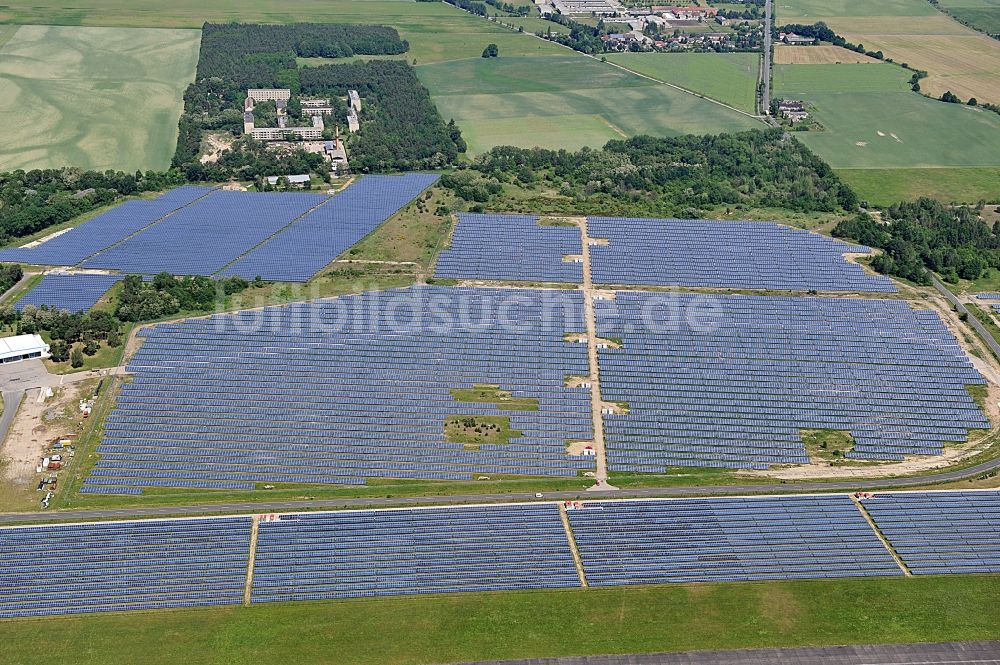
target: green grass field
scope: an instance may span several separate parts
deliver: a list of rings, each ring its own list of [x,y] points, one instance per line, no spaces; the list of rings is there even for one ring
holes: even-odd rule
[[[558,57],[475,59],[418,66],[418,75],[430,91],[442,115],[458,122],[473,154],[482,152],[496,145],[577,149],[584,146],[600,146],[609,140],[639,134],[667,136],[689,133],[710,133],[739,130],[759,126],[756,120],[721,106],[589,58],[569,54]]]
[[[814,115],[825,131],[800,132],[794,135],[837,169],[870,168],[960,167],[1000,166],[1000,116],[978,109],[930,100],[908,90],[906,71],[888,64],[778,65],[774,68],[774,94],[778,97],[808,100],[814,107]]]
[[[975,204],[982,200],[992,203],[1000,202],[1000,168],[994,167],[977,168],[877,169],[839,169],[836,174],[855,190],[861,199],[878,206],[886,206],[899,201],[912,201],[924,196],[938,199],[945,202]]]
[[[755,111],[756,88],[759,75],[760,59],[759,55],[752,53],[717,54],[713,53],[621,53],[607,55],[608,60],[638,73],[691,90],[750,113]]]
[[[184,88],[194,76],[200,37],[199,31],[21,26],[0,49],[0,116],[4,121],[5,140],[0,145],[0,170],[72,166],[100,170],[111,168],[127,170],[166,169],[173,153]]]
[[[1000,0],[939,0],[939,4],[951,14],[979,30],[994,34],[1000,33]]]
[[[810,22],[826,17],[929,16],[935,15],[938,11],[924,0],[775,0],[775,12],[780,24],[786,21],[796,21],[800,18],[808,18]]]
[[[738,648],[995,639],[1000,630],[1000,615],[995,608],[1000,576],[965,576],[683,585],[562,591],[513,592],[292,603],[124,614],[63,617],[0,622],[0,665],[36,662],[112,665],[121,663],[253,665],[276,662],[350,665],[399,665],[556,656]]]

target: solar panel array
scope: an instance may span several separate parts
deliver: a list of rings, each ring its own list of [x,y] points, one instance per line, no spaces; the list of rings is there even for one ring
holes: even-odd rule
[[[393,595],[568,587],[581,586],[570,546],[556,505],[541,505],[504,506],[302,514],[260,524],[254,572],[252,598],[254,602]]]
[[[75,266],[90,256],[119,242],[179,209],[209,194],[213,190],[204,187],[184,186],[165,193],[153,200],[131,200],[97,216],[72,229],[33,248],[17,248],[0,250],[0,261],[44,265]]]
[[[558,505],[542,503],[290,514],[258,524],[251,602],[545,588],[575,588],[581,584]],[[902,575],[901,570],[860,511],[846,494],[624,501],[588,501],[566,513],[587,581],[590,586]],[[250,516],[15,527],[0,527],[0,618],[242,603],[251,549],[252,523]],[[1000,495],[997,491],[879,493],[862,504],[897,554],[914,574],[1000,572]]]
[[[582,254],[580,228],[573,226],[539,225],[537,216],[460,214],[450,247],[441,253],[436,266],[435,277],[445,278],[535,282],[580,283],[583,276],[583,263],[565,262],[563,257]]]
[[[1000,493],[993,491],[985,492],[969,491],[965,492],[943,492],[878,494],[864,501],[864,506],[880,530],[913,574],[970,573],[1000,573]]]
[[[92,308],[101,297],[115,284],[122,279],[122,275],[82,274],[46,274],[38,284],[14,305],[19,312],[27,305],[42,306],[75,312],[86,311]]]
[[[198,487],[207,481],[221,487],[245,488],[257,483],[363,483],[368,478],[406,478],[467,481],[482,473],[573,477],[594,467],[593,458],[566,455],[567,442],[593,439],[589,388],[565,386],[566,375],[588,375],[586,346],[565,341],[565,333],[583,330],[581,295],[575,292],[425,287],[373,293],[156,326],[146,332],[145,342],[129,364],[134,379],[125,385],[105,425],[99,460],[87,481],[88,486],[151,487],[167,481],[177,486]],[[478,448],[445,439],[444,421],[458,415],[507,416],[513,435],[508,443],[482,443]],[[518,397],[538,399],[538,410],[505,410],[493,403],[456,401],[450,390],[491,384]]]
[[[996,292],[985,292],[976,294],[976,298],[980,299],[989,300],[1000,300],[1000,293]]]
[[[591,246],[592,277],[594,283],[617,285],[647,285],[779,290],[811,290],[865,292],[896,292],[890,278],[868,274],[858,265],[845,260],[844,253],[870,253],[870,248],[850,245],[821,235],[768,222],[620,218],[592,217],[587,219],[590,238],[608,239],[608,244]]]
[[[585,503],[583,508],[567,511],[589,584],[595,586],[684,582],[902,575],[902,571],[849,498],[840,495],[751,498],[729,498]]]
[[[965,385],[985,383],[935,312],[912,309],[903,301],[835,298],[792,298],[619,292],[615,300],[595,302],[599,336],[622,339],[622,348],[599,350],[602,395],[606,401],[627,403],[629,413],[605,415],[604,423],[610,471],[663,473],[668,466],[763,468],[770,464],[808,463],[800,429],[831,429],[851,432],[855,443],[849,458],[900,461],[905,455],[940,454],[945,443],[966,440],[968,429],[990,427]]]
[[[254,193],[227,191],[218,191],[178,211],[165,220],[83,262],[83,267],[113,269],[129,273],[152,274],[166,272],[177,275],[211,275],[281,230],[309,210],[326,200],[326,195],[301,193]]]
[[[296,222],[289,228],[238,260],[223,271],[222,275],[238,275],[251,280],[258,276],[269,280],[292,281],[307,281],[321,269],[388,219],[436,181],[439,176],[434,174],[408,174],[399,176],[366,176]]]
[[[147,521],[8,528],[0,528],[0,618],[193,606],[237,604],[242,602],[249,557],[251,519],[246,517]]]

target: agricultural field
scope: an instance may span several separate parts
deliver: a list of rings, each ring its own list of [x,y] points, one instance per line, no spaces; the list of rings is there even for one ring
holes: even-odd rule
[[[936,97],[949,90],[964,100],[974,97],[979,101],[1000,102],[1000,42],[963,25],[938,11],[927,0],[890,0],[886,2],[869,2],[865,0],[838,0],[829,3],[818,0],[779,0],[777,7],[778,23],[823,21],[849,41],[863,44],[869,50],[881,50],[889,58],[929,72],[929,77],[920,82],[922,91]],[[996,0],[955,0],[955,2],[977,2],[989,9]]]
[[[573,54],[559,57],[472,59],[417,67],[418,75],[430,91],[443,117],[457,121],[473,155],[498,145],[576,149],[585,146],[599,146],[610,140],[642,133],[664,136],[692,133],[713,133],[759,127],[758,121],[746,115],[587,57]]]
[[[777,44],[774,48],[774,64],[827,64],[880,63],[877,59],[841,47],[830,45],[822,45],[805,48]]]
[[[992,34],[1000,34],[1000,0],[939,0],[939,6],[960,21],[967,24],[975,29]]]
[[[409,59],[422,63],[480,56],[487,43],[497,43],[502,55],[534,55],[548,53],[566,53],[565,49],[555,44],[507,29],[443,3],[421,3],[398,0],[305,0],[291,5],[273,0],[258,0],[249,5],[227,0],[206,5],[192,0],[184,0],[174,3],[157,0],[146,0],[123,7],[109,0],[96,0],[83,7],[61,4],[60,0],[42,0],[41,4],[17,2],[0,7],[0,22],[133,27],[201,28],[204,22],[238,22],[279,23],[306,22],[360,23],[392,25],[410,44]]]
[[[991,203],[1000,203],[1000,168],[994,167],[977,168],[873,169],[837,169],[837,175],[853,188],[861,199],[873,205],[886,206],[899,201],[912,201],[922,197],[931,197],[945,202],[975,204],[980,201]]]
[[[177,30],[22,26],[12,32],[7,25],[0,37],[8,40],[0,48],[0,118],[4,118],[5,140],[0,147],[0,170],[61,167],[66,165],[99,170],[111,168],[126,170],[166,169],[173,154],[184,88],[193,79],[201,34],[195,30]]]
[[[922,642],[993,639],[1000,630],[1000,618],[993,605],[1000,588],[1000,576],[968,575],[745,583],[682,584],[561,591],[527,591],[261,604],[248,607],[225,607],[4,621],[0,665],[39,661],[103,665],[110,662],[141,662],[150,665],[220,663],[239,665],[282,661],[358,665],[392,663],[402,665],[575,655],[814,645]]]
[[[757,82],[759,78],[760,58],[758,54],[748,53],[716,54],[712,53],[619,53],[606,56],[609,61],[643,75],[685,88],[749,113],[755,112]]]
[[[866,168],[965,167],[1000,166],[1000,116],[981,109],[931,100],[909,91],[907,71],[889,64],[871,65],[776,65],[774,69],[774,96],[790,99],[804,99],[811,105],[814,117],[824,128],[820,131],[799,132],[794,135],[837,169]]]

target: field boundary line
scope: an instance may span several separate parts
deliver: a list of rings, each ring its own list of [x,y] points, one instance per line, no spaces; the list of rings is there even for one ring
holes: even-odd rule
[[[910,577],[913,575],[902,559],[879,528],[870,514],[856,495],[852,494],[850,498],[862,516],[872,529],[874,533],[886,550],[892,557],[905,576]]]
[[[587,580],[584,566],[566,509],[565,504],[559,502],[558,507],[560,516],[581,584],[582,588],[589,588],[589,584]]]

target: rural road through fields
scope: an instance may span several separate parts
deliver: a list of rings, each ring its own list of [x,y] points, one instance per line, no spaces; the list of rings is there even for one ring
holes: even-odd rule
[[[899,645],[871,645],[720,651],[612,656],[549,658],[509,661],[483,661],[464,665],[973,665],[1000,665],[1000,642],[953,642],[951,643]]]
[[[762,115],[766,114],[770,108],[771,66],[772,38],[772,24],[773,0],[766,0],[765,5],[765,11],[764,32],[762,50],[762,62],[761,75],[763,83],[763,89],[761,97],[761,107],[760,111]]]

